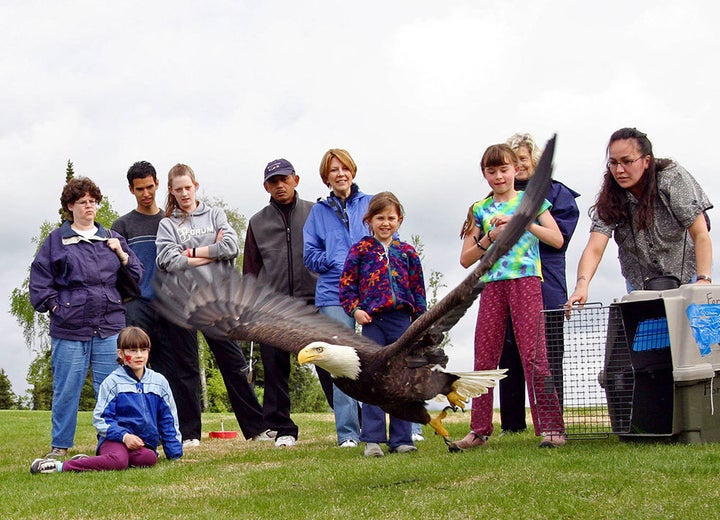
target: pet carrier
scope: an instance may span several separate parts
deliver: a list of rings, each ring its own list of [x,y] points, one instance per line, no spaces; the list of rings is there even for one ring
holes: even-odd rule
[[[554,387],[563,406],[563,416],[568,438],[587,438],[617,434],[623,440],[664,440],[692,443],[720,441],[720,409],[715,412],[715,399],[718,393],[716,377],[720,369],[720,286],[686,285],[676,289],[657,291],[635,291],[609,306],[587,305],[581,310],[574,309],[569,319],[561,327],[557,325],[562,310],[544,311],[538,329],[538,346],[545,344]]]

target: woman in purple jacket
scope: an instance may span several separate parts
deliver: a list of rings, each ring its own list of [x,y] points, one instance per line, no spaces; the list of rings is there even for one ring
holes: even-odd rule
[[[138,282],[142,274],[142,265],[120,235],[104,228],[95,221],[97,206],[102,199],[101,191],[90,178],[71,178],[64,187],[60,199],[66,220],[56,229],[51,232],[40,248],[31,266],[29,283],[30,301],[37,312],[50,312],[50,331],[52,351],[51,364],[53,375],[52,427],[51,450],[45,458],[62,458],[73,445],[77,420],[77,414],[81,392],[89,366],[92,367],[93,387],[97,398],[99,385],[116,367],[117,335],[125,325],[125,306],[116,286],[117,272],[123,265]]]

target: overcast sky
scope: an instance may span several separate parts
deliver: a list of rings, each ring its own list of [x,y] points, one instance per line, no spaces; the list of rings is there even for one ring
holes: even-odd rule
[[[489,192],[477,165],[484,149],[518,131],[531,132],[540,143],[558,132],[555,177],[580,192],[581,221],[570,245],[568,279],[573,290],[577,262],[588,235],[587,209],[594,201],[603,170],[607,140],[615,129],[633,125],[649,134],[657,156],[675,158],[695,176],[718,204],[717,149],[718,3],[710,1],[573,2],[564,0],[520,1],[290,1],[123,2],[6,0],[0,3],[0,49],[0,155],[6,192],[0,256],[0,335],[3,339],[0,367],[9,374],[15,393],[25,392],[27,369],[32,357],[9,310],[10,292],[22,283],[35,248],[31,241],[43,220],[55,221],[68,158],[74,162],[76,174],[92,177],[122,215],[134,207],[124,175],[135,160],[149,160],[156,166],[164,186],[168,169],[179,161],[193,166],[201,186],[200,195],[221,197],[248,217],[268,202],[260,177],[267,162],[280,156],[292,161],[301,177],[300,196],[313,200],[327,192],[318,175],[319,160],[329,147],[346,148],[359,165],[356,181],[367,194],[391,189],[404,204],[407,212],[401,235],[419,234],[425,244],[425,271],[440,270],[451,287],[468,274],[459,264],[459,230],[469,204]],[[608,303],[624,294],[614,247],[610,246],[590,290],[590,300]],[[472,336],[477,306],[454,329],[450,368],[472,369]],[[713,210],[715,258],[718,254],[720,216]]]

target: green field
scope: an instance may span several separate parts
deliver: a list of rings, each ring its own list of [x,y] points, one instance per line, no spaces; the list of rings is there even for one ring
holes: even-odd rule
[[[641,444],[620,442],[614,437],[598,440],[570,440],[564,449],[538,449],[538,439],[529,433],[491,438],[488,446],[460,454],[449,454],[442,441],[426,429],[427,440],[418,444],[419,452],[364,460],[361,449],[336,449],[333,422],[330,414],[295,414],[300,430],[300,441],[294,449],[277,449],[270,443],[207,439],[207,432],[221,429],[238,429],[232,414],[204,414],[202,446],[189,451],[180,463],[162,459],[155,468],[95,473],[30,475],[29,463],[49,449],[50,412],[28,411],[0,411],[0,519],[119,519],[142,518],[263,519],[308,518],[447,519],[670,518],[719,518],[720,444],[692,445]],[[82,412],[79,419],[76,452],[92,453],[95,445],[90,412]],[[445,422],[456,439],[468,432],[469,413],[455,415]]]

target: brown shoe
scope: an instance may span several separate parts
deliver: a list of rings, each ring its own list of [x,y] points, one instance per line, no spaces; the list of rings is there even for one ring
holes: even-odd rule
[[[566,436],[564,433],[556,432],[552,432],[545,434],[539,446],[545,448],[555,448],[564,446],[566,443]]]
[[[461,440],[450,443],[448,447],[451,452],[458,452],[463,451],[474,448],[484,446],[487,442],[488,437],[483,435],[479,435],[472,431],[471,431]]]

